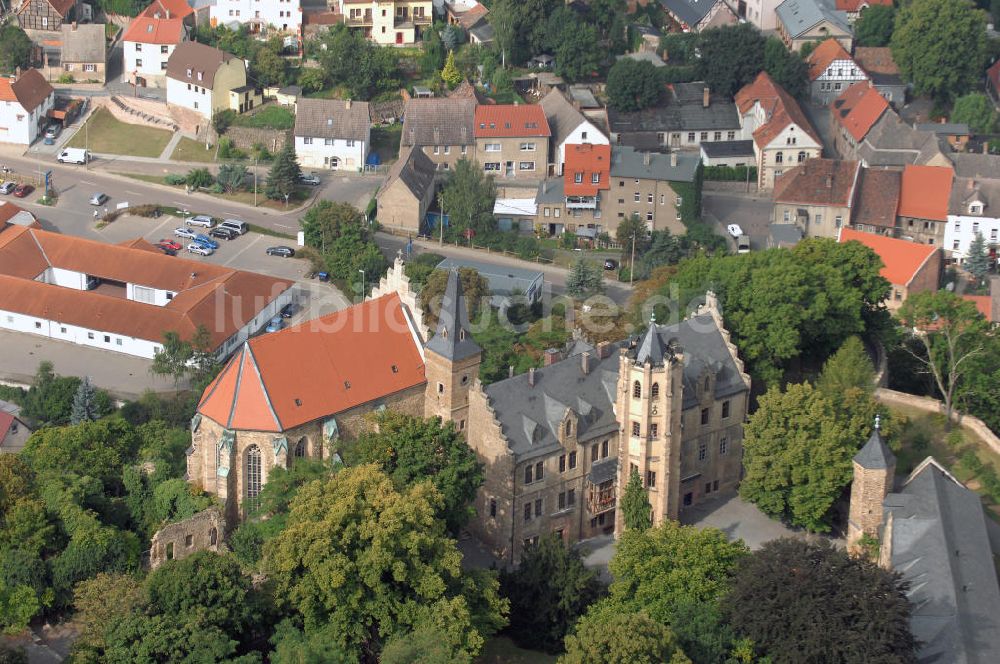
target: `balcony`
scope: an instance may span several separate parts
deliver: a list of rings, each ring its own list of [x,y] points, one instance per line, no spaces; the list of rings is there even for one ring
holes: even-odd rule
[[[615,479],[618,465],[617,458],[609,458],[592,465],[591,470],[587,477],[587,494],[588,508],[591,515],[596,516],[615,509],[616,503],[616,494]]]
[[[586,209],[593,210],[597,208],[598,201],[598,197],[594,196],[567,196],[565,202],[565,207],[568,209]]]
[[[411,28],[420,25],[431,25],[432,21],[431,16],[421,16],[405,14],[397,14],[394,19],[394,28]]]
[[[364,15],[348,16],[345,20],[345,24],[350,27],[371,27],[373,24],[373,17],[371,12],[366,12]]]

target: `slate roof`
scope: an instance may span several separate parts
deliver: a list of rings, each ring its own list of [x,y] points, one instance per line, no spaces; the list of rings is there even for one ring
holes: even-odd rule
[[[710,94],[710,102],[707,108],[703,103],[704,83],[694,82],[671,85],[666,102],[658,106],[634,112],[622,112],[609,108],[607,112],[609,125],[612,132],[624,135],[639,132],[665,133],[675,131],[740,130],[739,118],[736,107],[730,98]]]
[[[1000,155],[973,153],[954,153],[948,155],[954,166],[955,175],[959,177],[971,178],[990,179],[1000,178]]]
[[[366,141],[371,123],[368,103],[328,99],[301,98],[297,101],[294,131],[295,136]]]
[[[857,46],[854,50],[854,61],[865,70],[876,84],[883,84],[902,83],[899,69],[893,59],[890,47],[867,47]]]
[[[962,123],[918,123],[913,126],[918,131],[930,132],[938,135],[947,136],[957,135],[960,136],[966,136],[970,135],[970,128],[968,124]]]
[[[584,441],[616,433],[619,425],[614,412],[619,368],[619,350],[624,347],[634,356],[639,346],[638,338],[609,345],[606,357],[602,359],[593,354],[589,358],[588,371],[584,374],[581,355],[573,356],[534,371],[534,386],[529,386],[529,374],[523,374],[485,386],[484,390],[516,461],[547,454],[559,447],[558,430],[568,409],[572,409],[579,417],[577,429],[579,439]],[[655,327],[655,333],[664,347],[673,342],[684,352],[683,409],[699,407],[698,385],[706,370],[716,372],[716,399],[748,390],[718,326],[710,314],[698,314],[676,325]]]
[[[649,179],[665,181],[693,182],[700,160],[700,155],[696,153],[682,152],[675,152],[669,155],[658,153],[641,153],[630,147],[624,146],[614,146],[612,150],[611,167],[611,177]],[[676,166],[670,164],[672,156],[676,156]],[[645,160],[648,155],[649,161],[647,165]]]
[[[231,60],[241,60],[234,55],[213,47],[191,41],[183,41],[177,45],[171,54],[167,62],[167,76],[176,80],[195,83],[209,89],[214,89],[214,77],[219,67]],[[199,72],[203,75],[201,81],[196,77]],[[190,68],[192,73],[189,77],[187,72]]]
[[[435,335],[426,343],[425,350],[433,352],[453,362],[462,360],[482,352],[481,347],[473,340],[466,302],[462,292],[458,269],[449,269],[448,279],[438,314],[438,322]]]
[[[407,101],[404,110],[401,144],[405,146],[454,145],[473,145],[475,141],[474,122],[476,99],[457,97],[448,98],[414,99]]]
[[[450,270],[459,270],[463,268],[470,268],[475,270],[488,282],[490,290],[493,295],[510,295],[517,291],[525,294],[532,285],[542,281],[545,277],[540,271],[463,259],[447,258],[437,265],[437,269]]]
[[[537,188],[535,200],[536,204],[547,204],[564,203],[565,199],[564,184],[563,178],[549,178],[540,182]]]
[[[1000,172],[997,172],[995,178],[991,179],[962,178],[956,177],[954,181],[948,206],[949,213],[957,215],[968,215],[968,205],[978,200],[982,203],[988,217],[1000,216]]]
[[[399,157],[388,172],[387,179],[379,191],[387,191],[394,182],[398,180],[409,190],[418,201],[422,200],[429,187],[433,187],[436,170],[436,165],[421,149],[410,146],[401,148]]]
[[[951,155],[944,139],[929,132],[920,132],[903,122],[895,112],[884,112],[865,136],[864,140],[858,147],[858,156],[869,166],[905,166],[911,164],[923,165],[942,155]]]
[[[917,659],[922,662],[944,662],[966,664],[985,664],[995,662],[1000,641],[1000,592],[981,502],[977,495],[963,486],[930,456],[916,468],[899,491],[886,496],[883,503],[887,518],[891,517],[892,524],[890,537],[891,565],[909,584],[907,595],[912,607],[910,626],[915,637],[921,644]]]
[[[106,41],[104,25],[92,23],[88,24],[62,24],[62,46],[61,57],[63,62],[78,63],[105,63],[106,55]]]
[[[853,225],[869,225],[887,228],[895,227],[901,184],[902,173],[897,170],[874,169],[868,168],[862,170],[858,187],[859,191],[854,213]]]
[[[885,470],[895,467],[895,457],[882,438],[877,424],[866,443],[852,459],[863,468],[873,470]]]
[[[719,141],[715,141],[705,142],[700,145],[702,151],[707,157],[712,158],[750,156],[754,156],[753,141],[749,140]]]
[[[774,202],[812,205],[851,206],[861,164],[856,161],[843,161],[820,158],[810,159],[783,173],[776,179],[773,192]]]
[[[835,9],[829,0],[784,0],[775,10],[778,19],[785,27],[790,37],[796,39],[824,20],[828,21],[848,34],[852,33],[846,14]]]
[[[697,27],[701,22],[710,12],[716,4],[723,0],[660,0],[660,3],[667,12],[686,25],[691,28]]]
[[[558,88],[553,88],[539,103],[549,124],[552,144],[556,146],[560,145],[573,131],[587,120],[580,111],[576,109]]]

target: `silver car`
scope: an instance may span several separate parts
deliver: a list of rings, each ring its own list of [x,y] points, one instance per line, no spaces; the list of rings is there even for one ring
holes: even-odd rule
[[[186,220],[185,224],[192,226],[198,226],[207,228],[211,228],[214,226],[214,222],[211,216],[205,215],[198,215]]]
[[[96,193],[89,199],[89,203],[94,206],[102,205],[108,200],[108,196],[103,193]]]
[[[195,242],[188,245],[187,250],[188,252],[204,256],[209,256],[213,254],[214,250],[210,247],[206,245],[199,243]]]
[[[175,228],[173,232],[174,235],[182,238],[194,240],[197,236],[197,233],[187,228],[183,227]]]

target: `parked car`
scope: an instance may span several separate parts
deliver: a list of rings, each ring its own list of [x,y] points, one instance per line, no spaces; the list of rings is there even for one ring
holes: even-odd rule
[[[249,225],[243,221],[235,219],[224,219],[219,225],[219,227],[233,230],[239,235],[246,234],[249,230]]]
[[[17,186],[17,183],[13,181],[8,181],[0,185],[0,193],[5,195],[10,194],[14,191]]]
[[[292,317],[298,309],[298,304],[291,302],[282,308],[279,313],[281,317],[287,319]]]
[[[96,206],[103,205],[109,198],[106,194],[102,193],[95,193],[89,200],[89,204]]]
[[[212,217],[207,215],[197,215],[190,218],[185,221],[186,224],[192,226],[198,226],[208,228],[212,228],[214,225],[214,221]]]
[[[744,234],[742,228],[737,224],[729,224],[727,227],[727,231],[733,238],[737,238]]]
[[[214,250],[218,249],[220,244],[208,236],[203,234],[197,234],[194,238],[194,242],[202,244]]]
[[[20,198],[24,198],[33,192],[35,188],[29,184],[21,184],[16,187],[13,192],[13,196]]]
[[[204,256],[209,256],[214,253],[214,249],[198,242],[193,242],[186,247],[188,252]]]
[[[166,255],[171,256],[177,256],[178,250],[169,247],[165,245],[160,245],[158,244],[154,246]]]
[[[229,241],[239,237],[239,233],[232,229],[221,225],[210,230],[208,234],[210,237],[222,239]]]
[[[329,282],[330,278],[327,272],[322,271],[315,274],[316,278],[321,282]]]
[[[173,249],[171,250],[178,251],[183,248],[182,244],[176,241],[168,239],[160,239],[158,243],[157,242],[155,246],[162,248]]]
[[[58,156],[57,159],[60,163],[65,163],[84,164],[91,160],[89,153],[86,149],[74,148],[64,148]]]
[[[48,139],[54,139],[58,137],[61,133],[61,129],[60,125],[56,124],[50,124],[45,131],[44,137]]]
[[[746,235],[742,235],[737,238],[737,254],[743,254],[751,252],[750,238]]]
[[[299,175],[299,181],[302,183],[307,185],[318,186],[321,182],[318,176],[313,173],[303,173]]]
[[[280,316],[276,316],[270,320],[268,324],[265,329],[265,332],[269,333],[274,332],[281,330],[284,326],[284,321]]]
[[[604,270],[616,270],[618,267],[618,262],[613,259],[606,259],[604,262]]]
[[[187,228],[183,227],[178,228],[174,229],[173,234],[179,237],[192,240],[196,238],[197,234],[193,231]]]
[[[273,246],[266,249],[266,255],[277,256],[287,258],[295,256],[295,251],[291,247],[285,246]]]

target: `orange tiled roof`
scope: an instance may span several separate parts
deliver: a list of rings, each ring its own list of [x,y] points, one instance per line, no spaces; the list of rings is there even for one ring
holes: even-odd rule
[[[851,56],[840,44],[836,39],[828,39],[820,43],[806,60],[809,66],[809,80],[814,80],[824,73],[830,65],[837,60],[851,60]]]
[[[551,133],[544,111],[541,106],[533,104],[498,104],[486,106],[478,106],[475,111],[474,118],[474,134],[476,138],[529,137],[549,137]]]
[[[939,221],[947,221],[948,207],[954,173],[952,168],[948,167],[906,165],[903,171],[898,212],[898,216]]]
[[[961,295],[962,298],[975,304],[978,310],[988,321],[992,321],[992,295]]]
[[[4,228],[5,223],[21,212],[25,212],[26,210],[9,201],[0,202],[0,231]],[[33,213],[31,218],[34,218]]]
[[[610,172],[611,150],[609,145],[601,145],[583,144],[566,146],[564,173],[564,193],[568,196],[596,196],[601,189],[606,190],[610,188],[609,176]],[[581,182],[576,183],[576,174],[581,174]],[[593,174],[598,174],[598,183],[593,181]]]
[[[193,10],[185,0],[155,0],[138,15],[149,18],[178,18],[182,19],[192,14]]]
[[[743,87],[734,97],[740,113],[746,113],[758,102],[764,109],[767,121],[755,130],[753,137],[758,146],[763,147],[771,143],[785,127],[793,123],[804,131],[818,143],[822,145],[822,141],[797,102],[765,72],[761,72],[753,82]]]
[[[857,241],[872,249],[881,259],[884,265],[879,273],[893,285],[907,286],[927,260],[939,249],[935,246],[917,243],[877,234],[861,232],[846,228],[841,228],[839,242]]]
[[[836,122],[844,127],[857,142],[861,142],[878,120],[889,107],[888,103],[880,93],[866,81],[861,81],[847,88],[831,105],[831,111]]]
[[[278,432],[333,415],[424,383],[424,363],[398,294],[390,294],[281,331],[256,337],[244,344],[202,396],[198,412],[229,429]]]
[[[0,101],[17,102],[27,111],[32,111],[42,104],[47,97],[55,92],[54,90],[37,69],[27,69],[15,81],[8,77],[0,77]]]
[[[867,6],[875,6],[877,5],[892,6],[894,0],[836,0],[835,7],[838,11],[853,12],[857,12]]]
[[[140,16],[133,19],[123,37],[123,41],[151,44],[166,45],[177,44],[181,42],[185,34],[184,30],[183,19],[179,18],[153,18],[145,16]]]

